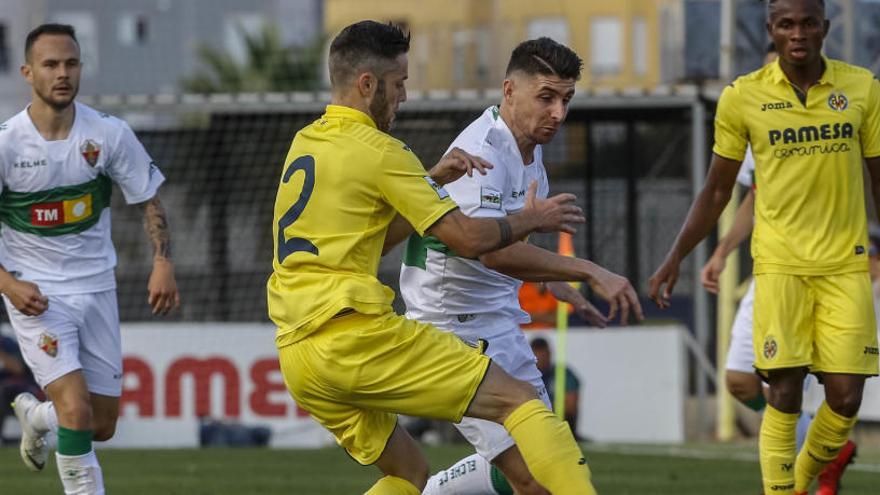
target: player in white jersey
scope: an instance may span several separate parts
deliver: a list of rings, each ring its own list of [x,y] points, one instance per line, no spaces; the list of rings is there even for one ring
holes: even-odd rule
[[[407,317],[435,324],[469,342],[487,341],[487,355],[514,377],[532,383],[548,403],[533,353],[519,326],[529,318],[519,306],[517,295],[521,280],[546,282],[557,298],[572,303],[581,315],[601,327],[619,311],[624,324],[632,311],[639,320],[643,316],[637,296],[627,280],[585,260],[561,256],[522,241],[474,260],[460,257],[434,238],[413,236],[408,241],[401,277],[401,292],[407,305]],[[525,204],[525,193],[533,181],[538,183],[538,196],[546,198],[549,188],[540,146],[552,140],[565,118],[583,62],[573,51],[547,38],[524,42],[514,50],[505,76],[502,105],[490,107],[460,134],[451,146],[481,157],[495,166],[484,175],[475,174],[444,186],[464,214],[474,217],[503,217],[521,210]],[[548,492],[533,479],[508,433],[490,422],[466,418],[457,426],[478,452],[430,478],[423,494],[479,494],[512,493],[503,478],[489,468],[488,460],[501,471],[518,494],[544,494]],[[598,312],[576,289],[560,281],[586,281],[597,295],[609,301],[612,309],[607,317]]]
[[[19,395],[13,405],[23,428],[21,452],[25,464],[34,471],[43,469],[48,454],[47,435],[57,434],[57,467],[66,494],[104,494],[102,473],[91,442],[110,439],[115,431],[122,385],[122,362],[114,269],[117,260],[110,236],[110,197],[113,183],[119,186],[127,203],[141,205],[154,251],[153,270],[148,283],[148,301],[154,312],[163,314],[180,304],[170,256],[170,243],[165,212],[156,194],[164,178],[126,123],[75,102],[80,76],[80,51],[72,26],[47,23],[35,29],[27,36],[22,74],[32,87],[31,101],[27,108],[0,126],[0,290],[24,358],[51,401],[39,402],[30,394]]]

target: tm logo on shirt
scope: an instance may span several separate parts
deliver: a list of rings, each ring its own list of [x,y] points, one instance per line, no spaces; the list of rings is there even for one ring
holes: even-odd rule
[[[499,210],[502,208],[502,193],[494,189],[487,187],[481,187],[480,196],[480,207],[483,208]]]

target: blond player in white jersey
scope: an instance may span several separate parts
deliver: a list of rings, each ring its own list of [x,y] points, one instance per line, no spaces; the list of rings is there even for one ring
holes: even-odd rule
[[[122,385],[122,361],[114,268],[117,260],[110,236],[110,198],[113,183],[119,186],[127,203],[140,205],[154,251],[153,270],[148,283],[148,301],[155,313],[163,314],[180,304],[170,256],[170,242],[165,212],[156,194],[164,178],[128,125],[122,121],[75,102],[81,69],[80,52],[72,26],[48,23],[36,28],[27,36],[22,74],[32,87],[32,98],[27,108],[0,126],[0,291],[25,360],[51,400],[42,403],[29,394],[20,394],[14,401],[15,412],[22,425],[21,457],[30,470],[42,471],[48,455],[47,435],[57,434],[57,468],[66,494],[104,494],[102,472],[91,442],[109,440],[115,431]]]
[[[487,342],[487,356],[513,376],[533,384],[546,403],[548,399],[532,351],[519,326],[529,319],[519,306],[517,295],[521,280],[547,282],[556,298],[572,303],[581,316],[601,327],[619,312],[624,324],[632,313],[640,320],[643,312],[630,282],[586,260],[564,257],[522,241],[474,260],[460,257],[435,238],[414,236],[409,239],[401,275],[401,291],[407,306],[407,317],[429,322],[444,330],[453,331],[468,343]],[[490,107],[452,142],[450,149],[460,148],[495,165],[485,176],[476,174],[444,186],[464,214],[474,217],[505,217],[524,207],[525,193],[534,181],[538,184],[538,196],[547,197],[549,187],[542,159],[541,145],[550,141],[563,123],[583,63],[574,52],[546,37],[521,43],[512,54],[504,81],[502,105]],[[493,423],[467,417],[457,426],[478,452],[430,478],[423,494],[512,494],[511,488],[520,494],[546,494],[547,490],[533,479],[508,433]],[[609,301],[612,309],[607,317],[598,312],[578,291],[562,281],[586,281],[597,295]],[[504,476],[490,468],[490,461]]]

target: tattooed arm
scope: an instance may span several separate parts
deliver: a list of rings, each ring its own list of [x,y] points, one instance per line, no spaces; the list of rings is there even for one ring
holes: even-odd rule
[[[153,267],[148,284],[148,303],[151,307],[153,314],[167,314],[170,310],[179,308],[180,300],[175,278],[173,264],[171,260],[171,244],[166,213],[158,197],[158,195],[140,205],[144,215],[144,226],[153,247]]]

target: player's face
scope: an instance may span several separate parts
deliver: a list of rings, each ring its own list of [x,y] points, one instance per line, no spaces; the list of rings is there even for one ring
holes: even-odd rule
[[[22,67],[22,73],[33,88],[34,94],[49,106],[57,110],[65,109],[74,99],[78,91],[81,69],[79,45],[68,35],[49,34],[40,36],[34,43],[31,48],[30,60]]]
[[[406,54],[401,54],[395,61],[391,69],[384,74],[378,81],[376,90],[369,105],[370,112],[379,130],[386,132],[390,130],[400,103],[406,101],[406,93],[405,82],[408,77],[408,60]]]
[[[819,63],[824,39],[828,32],[829,24],[825,17],[824,10],[818,0],[778,0],[770,9],[767,29],[783,62],[788,66],[803,67]]]
[[[552,140],[565,120],[569,103],[575,92],[575,81],[571,79],[564,79],[551,75],[534,75],[514,74],[504,84],[504,104],[508,105],[514,122],[508,124],[529,141],[538,144],[545,144]]]

